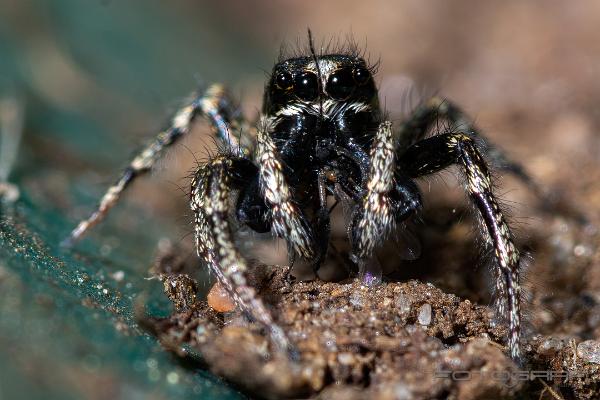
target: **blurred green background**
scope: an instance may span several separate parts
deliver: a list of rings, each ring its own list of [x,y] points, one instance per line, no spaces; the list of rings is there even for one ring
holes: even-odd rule
[[[409,86],[423,92],[440,91],[464,105],[495,138],[516,155],[529,155],[536,176],[552,183],[558,180],[554,161],[567,158],[581,163],[600,154],[598,101],[600,92],[598,74],[600,6],[589,1],[586,7],[567,6],[565,2],[482,4],[473,1],[327,2],[100,0],[0,0],[0,97],[15,99],[24,109],[24,135],[16,166],[9,179],[20,187],[21,199],[15,204],[2,206],[0,221],[0,398],[243,398],[239,392],[194,366],[185,365],[161,349],[154,338],[141,331],[133,314],[141,307],[154,316],[168,313],[159,282],[147,279],[157,243],[163,237],[178,242],[189,230],[185,201],[178,188],[188,186],[182,178],[192,166],[193,155],[211,143],[201,125],[196,136],[167,156],[152,178],[139,181],[109,219],[71,252],[57,246],[79,219],[89,214],[97,200],[136,150],[161,127],[182,98],[201,84],[216,81],[227,82],[249,116],[257,114],[265,75],[276,59],[282,42],[304,42],[309,25],[320,43],[350,35],[375,59],[382,58],[379,81],[386,106],[394,115],[407,111],[402,96]],[[565,142],[564,126],[574,133]],[[528,201],[516,193],[520,205]]]
[[[210,3],[145,1],[129,2],[67,0],[63,1],[0,1],[0,98],[15,98],[25,110],[24,136],[15,171],[9,177],[21,187],[21,199],[16,205],[3,207],[0,232],[0,399],[26,398],[239,398],[239,393],[197,367],[184,368],[178,360],[162,350],[155,339],[141,330],[134,317],[136,307],[147,305],[147,312],[156,315],[168,313],[168,305],[161,298],[161,283],[147,279],[157,239],[168,236],[178,241],[183,220],[148,211],[148,204],[134,204],[117,211],[92,239],[83,242],[71,253],[57,247],[79,217],[85,216],[133,152],[163,125],[169,113],[181,99],[203,82],[222,80],[235,83],[262,76],[270,61],[269,51],[255,39],[248,38],[227,10],[215,9]],[[155,193],[174,186],[161,180]],[[174,193],[171,197],[182,203],[181,196]]]

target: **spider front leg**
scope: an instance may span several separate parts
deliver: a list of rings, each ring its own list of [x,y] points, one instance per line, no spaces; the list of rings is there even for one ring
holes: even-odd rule
[[[222,85],[215,84],[210,86],[202,93],[193,97],[185,106],[175,113],[169,128],[163,131],[131,161],[115,184],[109,188],[102,198],[98,207],[89,218],[80,222],[63,244],[69,246],[78,240],[95,225],[101,221],[113,206],[117,203],[125,189],[129,187],[134,180],[150,170],[167,148],[171,146],[190,131],[193,122],[199,116],[203,116],[210,121],[213,132],[219,144],[225,147],[232,153],[247,156],[250,152],[248,136],[241,136],[239,140],[231,134],[231,127],[242,130],[247,135],[247,126],[233,105]]]
[[[229,220],[230,215],[231,193],[233,189],[240,189],[259,174],[256,166],[246,158],[231,156],[219,156],[198,169],[192,181],[190,205],[194,215],[195,238],[198,255],[203,258],[220,283],[229,293],[240,308],[267,329],[272,341],[278,349],[287,352],[293,359],[295,352],[284,332],[273,320],[270,313],[256,293],[255,289],[248,284],[247,279],[248,265],[235,246]]]
[[[294,202],[291,189],[284,174],[283,163],[271,135],[273,131],[273,121],[267,117],[263,117],[259,124],[257,139],[257,161],[259,165],[259,184],[264,198],[270,209],[271,231],[276,235],[286,240],[291,254],[298,255],[307,260],[315,260],[318,256],[314,233],[307,219],[302,212],[299,206]]]
[[[514,243],[511,231],[492,191],[492,182],[487,165],[473,138],[461,133],[446,133],[426,139],[411,145],[398,160],[400,168],[414,178],[437,172],[453,164],[459,164],[466,179],[465,187],[480,216],[486,231],[486,241],[493,246],[496,263],[494,271],[496,282],[497,312],[501,317],[508,316],[509,330],[508,346],[512,358],[516,360],[520,359],[520,340],[521,322],[519,277],[520,255]]]
[[[360,278],[367,284],[377,283],[380,279],[381,271],[377,270],[378,266],[374,265],[373,252],[376,246],[380,244],[393,229],[396,223],[406,219],[420,208],[421,204],[420,192],[414,183],[405,177],[396,169],[396,151],[391,122],[385,121],[380,124],[371,147],[368,175],[364,181],[364,194],[361,203],[357,205],[349,230],[353,251],[351,256],[354,262],[358,264]]]

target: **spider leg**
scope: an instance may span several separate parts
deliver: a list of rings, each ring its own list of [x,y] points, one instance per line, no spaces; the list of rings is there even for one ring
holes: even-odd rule
[[[513,160],[503,151],[489,141],[478,129],[469,117],[455,104],[449,100],[438,97],[433,97],[416,109],[407,121],[400,126],[399,133],[399,149],[406,149],[411,145],[424,138],[430,131],[434,124],[444,119],[450,122],[452,126],[475,141],[480,151],[494,169],[511,174],[517,178],[537,196],[543,209],[553,213],[557,212],[570,217],[582,225],[588,223],[588,218],[581,212],[580,208],[570,202],[568,196],[543,186],[530,176],[521,164]]]
[[[257,169],[248,159],[232,156],[221,155],[215,158],[208,163],[199,167],[192,181],[190,205],[195,217],[194,223],[197,252],[200,257],[204,259],[221,284],[230,294],[238,306],[267,329],[273,342],[279,350],[287,351],[293,357],[294,350],[283,331],[273,320],[269,311],[256,293],[255,289],[248,284],[247,279],[248,264],[235,246],[229,220],[231,197],[231,191],[240,187],[246,183],[252,173],[258,173]]]
[[[519,273],[520,255],[514,243],[512,234],[492,191],[492,180],[486,163],[473,138],[464,134],[456,133],[447,133],[425,139],[410,146],[399,159],[400,169],[414,178],[437,172],[453,164],[457,164],[462,167],[462,171],[466,179],[465,186],[473,203],[479,211],[483,224],[487,230],[486,241],[493,246],[496,262],[494,273],[496,280],[496,310],[499,316],[503,317],[508,314],[509,330],[508,345],[512,359],[518,360],[520,356],[520,328],[521,322]]]
[[[272,128],[272,122],[269,118],[263,117],[260,122],[257,137],[257,154],[256,158],[259,164],[259,182],[264,196],[271,210],[271,229],[276,235],[285,239],[293,254],[297,254],[306,259],[313,260],[316,256],[315,236],[306,218],[298,206],[293,200],[291,190],[283,171],[283,164],[271,136]]]
[[[431,98],[420,106],[411,114],[410,118],[399,127],[399,149],[406,149],[411,145],[426,137],[433,125],[443,119],[448,121],[462,133],[475,141],[478,148],[494,167],[500,171],[511,173],[519,179],[539,197],[546,200],[548,196],[543,189],[525,170],[522,165],[510,159],[507,154],[485,138],[472,121],[456,104],[446,99],[437,96]]]
[[[125,189],[129,187],[134,180],[150,170],[167,148],[171,146],[190,131],[191,125],[198,116],[203,116],[209,120],[214,134],[218,142],[234,154],[245,155],[249,154],[250,149],[244,145],[248,141],[245,137],[241,137],[242,144],[231,133],[230,124],[240,129],[245,126],[240,117],[235,115],[236,113],[222,85],[215,84],[210,86],[201,94],[196,96],[178,111],[175,114],[171,121],[170,127],[162,132],[130,162],[115,184],[109,188],[102,198],[99,205],[89,218],[80,222],[65,241],[64,245],[70,245],[77,241],[91,228],[103,219],[112,207],[117,203]]]
[[[396,167],[396,150],[392,130],[392,122],[386,121],[380,124],[371,147],[370,156],[370,164],[367,178],[363,184],[365,188],[362,200],[354,214],[349,230],[353,250],[351,259],[359,265],[359,272],[362,278],[368,283],[372,279],[365,270],[376,246],[381,243],[392,230],[397,222],[405,219],[419,208],[421,204],[420,194],[417,187],[400,174]]]
[[[317,259],[313,267],[316,274],[316,272],[320,266],[320,263],[325,259],[329,245],[331,229],[330,220],[330,210],[327,205],[327,199],[326,178],[324,170],[320,170],[318,173],[318,178],[319,206],[316,217],[316,228],[315,232],[317,240],[316,241],[318,246],[317,253]]]

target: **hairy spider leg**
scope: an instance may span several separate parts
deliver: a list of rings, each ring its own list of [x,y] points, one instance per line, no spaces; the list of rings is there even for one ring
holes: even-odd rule
[[[399,168],[414,178],[434,173],[454,164],[461,166],[465,179],[465,187],[481,218],[481,222],[487,231],[486,240],[494,249],[496,267],[493,271],[496,281],[495,300],[496,311],[501,318],[508,316],[509,330],[508,345],[511,357],[518,361],[520,357],[520,327],[521,323],[519,271],[520,267],[520,255],[514,243],[511,231],[492,191],[493,183],[486,163],[473,138],[465,134],[457,133],[446,133],[419,141],[408,148],[399,159]]]
[[[494,145],[481,133],[464,111],[451,101],[440,97],[434,96],[419,106],[399,128],[398,132],[399,140],[399,149],[406,149],[411,145],[425,138],[433,125],[443,119],[447,119],[455,128],[475,141],[478,148],[495,169],[513,174],[535,193],[539,198],[544,198],[546,194],[536,181],[526,172],[522,165],[510,159],[505,152]]]
[[[264,197],[270,208],[272,217],[271,230],[277,236],[285,239],[293,253],[299,255],[303,258],[311,260],[316,257],[315,235],[306,218],[292,197],[292,192],[283,171],[283,165],[271,135],[273,123],[272,119],[268,117],[263,117],[259,124],[257,139],[257,150],[256,159],[259,165],[259,183]]]
[[[202,116],[208,119],[218,143],[234,154],[247,156],[251,150],[246,144],[251,140],[243,135],[240,140],[233,136],[230,124],[239,129],[243,129],[246,125],[236,111],[223,86],[219,84],[212,84],[203,93],[195,97],[175,113],[169,128],[163,131],[131,161],[114,185],[109,188],[102,198],[99,205],[89,218],[80,222],[63,244],[69,246],[78,240],[95,225],[102,220],[113,206],[117,203],[125,189],[129,187],[135,179],[150,170],[167,148],[171,146],[188,133],[196,117]]]
[[[375,247],[394,226],[395,220],[392,210],[391,200],[389,194],[394,185],[395,159],[395,151],[391,123],[387,121],[380,124],[375,136],[370,153],[370,164],[366,181],[363,185],[366,191],[359,209],[356,214],[352,238],[354,254],[358,258],[362,259],[370,255]]]
[[[352,258],[359,266],[359,273],[362,279],[367,283],[376,277],[365,276],[369,259],[373,256],[374,249],[385,240],[386,236],[393,230],[397,222],[405,219],[420,208],[421,202],[419,190],[414,184],[410,183],[398,173],[396,166],[396,149],[391,122],[385,120],[379,126],[370,150],[370,164],[367,178],[363,184],[364,194],[354,213],[349,230],[352,246]]]
[[[284,332],[273,320],[270,313],[262,301],[257,295],[256,290],[248,284],[246,276],[248,269],[247,261],[242,257],[235,245],[229,221],[231,197],[231,190],[240,188],[250,178],[248,172],[253,170],[257,174],[256,167],[247,159],[230,155],[220,155],[197,169],[191,184],[191,208],[194,214],[195,237],[198,256],[203,258],[220,283],[230,294],[238,306],[267,329],[273,342],[279,350],[285,351],[294,359],[295,351],[289,342]]]

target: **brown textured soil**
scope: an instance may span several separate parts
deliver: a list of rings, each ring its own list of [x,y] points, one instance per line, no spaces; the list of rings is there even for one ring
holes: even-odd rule
[[[283,278],[283,268],[255,265],[251,281],[272,308],[274,317],[297,346],[300,354],[299,363],[276,355],[260,327],[250,322],[238,312],[218,313],[201,297],[196,297],[198,284],[185,273],[187,268],[174,249],[162,254],[154,270],[164,281],[166,293],[175,305],[175,312],[168,318],[149,321],[153,330],[165,346],[181,356],[187,355],[182,344],[200,353],[210,370],[251,393],[264,398],[375,399],[432,399],[559,398],[598,398],[600,374],[600,298],[598,294],[600,256],[598,252],[598,234],[591,223],[581,224],[564,217],[547,215],[548,223],[529,227],[530,243],[535,243],[537,257],[529,272],[526,312],[527,322],[524,363],[519,369],[505,354],[503,344],[506,332],[502,325],[492,324],[490,308],[441,290],[433,284],[415,280],[388,282],[376,287],[365,287],[352,280],[337,283],[320,281],[292,282]],[[417,268],[443,255],[447,262],[442,275],[452,275],[442,286],[452,287],[473,297],[484,296],[485,288],[471,293],[468,282],[474,279],[458,271],[465,256],[473,246],[464,230],[470,222],[467,218],[435,234],[439,227],[423,235],[425,241],[432,241],[437,251],[409,267]],[[530,375],[524,376],[522,371],[548,371],[562,374],[549,380]],[[433,281],[442,282],[435,268],[427,272]]]

